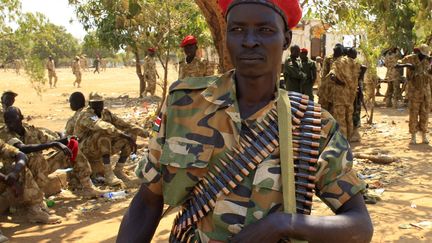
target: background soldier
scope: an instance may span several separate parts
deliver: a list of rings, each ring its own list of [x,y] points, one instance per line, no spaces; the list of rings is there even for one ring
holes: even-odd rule
[[[48,75],[50,87],[51,89],[52,87],[56,88],[56,85],[58,80],[55,69],[55,64],[54,60],[51,55],[50,55],[46,64],[46,67],[48,71]],[[54,83],[52,83],[52,79],[54,78]]]
[[[108,112],[104,109],[104,102],[102,97],[96,94],[91,96],[89,102],[89,107],[81,112],[76,121],[74,132],[76,136],[80,139],[80,149],[89,160],[93,162],[98,162],[102,160],[104,167],[104,172],[105,182],[109,185],[113,186],[121,184],[122,180],[127,184],[130,180],[123,170],[125,163],[131,153],[136,151],[136,146],[135,139],[123,131],[116,127],[116,122],[120,120],[111,113],[111,122],[115,123],[113,124],[104,120],[104,114]],[[110,158],[113,154],[121,153],[119,159],[113,172]]]
[[[6,196],[7,200],[2,202],[8,205],[0,205],[1,210],[6,209],[11,206],[25,205],[27,210],[27,217],[29,222],[36,223],[52,224],[61,222],[61,218],[55,215],[51,215],[46,211],[49,211],[44,201],[44,194],[34,179],[32,172],[27,168],[29,163],[26,156],[16,148],[6,143],[0,139],[0,158],[3,162],[3,166],[0,170],[0,197]],[[0,242],[2,238],[2,235],[0,231]]]
[[[386,79],[388,83],[388,86],[385,97],[387,107],[392,107],[397,108],[398,102],[401,98],[401,90],[400,86],[402,78],[402,72],[404,71],[395,67],[399,59],[401,59],[401,55],[398,48],[391,48],[385,55],[384,60],[386,69],[387,68]]]
[[[76,78],[74,82],[73,81],[74,88],[76,83],[78,88],[82,87],[80,86],[82,79],[81,67],[80,62],[80,57],[78,56],[76,56],[74,61],[72,65],[72,71]]]
[[[396,66],[398,68],[402,68],[406,67],[410,69],[412,73],[412,78],[409,82],[408,86],[409,114],[409,131],[411,134],[411,139],[410,144],[417,144],[416,135],[419,130],[422,135],[422,141],[424,144],[428,144],[429,140],[427,136],[428,131],[427,127],[428,123],[430,109],[431,95],[431,67],[429,59],[429,46],[422,44],[418,49],[417,54],[408,55],[400,61]]]
[[[306,80],[302,83],[301,88],[301,93],[305,94],[309,96],[310,100],[314,101],[313,88],[313,87],[317,78],[317,70],[316,63],[308,58],[308,51],[306,48],[302,48],[300,52],[300,59],[302,63],[302,70],[306,75]]]
[[[149,92],[153,97],[155,94],[157,82],[157,78],[159,78],[159,75],[156,68],[156,64],[155,55],[156,49],[154,48],[148,48],[147,56],[145,57],[144,62],[144,68],[143,68],[146,85],[146,89],[144,92],[143,96],[146,96]]]
[[[198,42],[196,38],[191,35],[185,37],[180,45],[183,49],[186,56],[185,60],[181,61],[179,64],[179,79],[183,79],[187,77],[201,77],[206,76],[207,69],[205,65],[197,56],[197,52],[198,48],[197,44]]]
[[[14,65],[15,71],[17,75],[20,75],[20,71],[22,67],[22,63],[20,59],[16,59],[13,61]]]
[[[81,67],[83,71],[89,71],[89,67],[87,58],[86,54],[82,54],[80,57],[80,67]]]
[[[95,74],[97,72],[99,75],[100,73],[100,62],[101,64],[100,58],[101,57],[97,56],[94,61],[93,64],[93,65],[95,69],[93,73]]]
[[[287,91],[301,92],[301,88],[303,82],[304,83],[307,78],[307,76],[302,70],[302,64],[300,60],[299,59],[300,51],[300,47],[296,45],[295,45],[290,48],[290,55],[286,60],[284,66],[284,77]]]

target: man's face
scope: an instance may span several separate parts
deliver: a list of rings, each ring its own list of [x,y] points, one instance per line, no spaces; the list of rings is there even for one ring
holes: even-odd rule
[[[290,54],[292,58],[298,58],[300,55],[300,48],[296,47],[292,47],[290,50]]]
[[[5,122],[5,123],[8,129],[15,132],[21,130],[23,126],[22,125],[22,120],[23,118],[19,111],[13,111],[11,112],[5,113],[5,118],[4,116]]]
[[[307,60],[308,58],[308,53],[302,52],[300,54],[300,58],[303,60]]]
[[[104,108],[104,102],[102,101],[97,101],[95,102],[90,102],[90,107],[94,110],[95,114],[99,117],[101,117],[101,114]]]
[[[185,55],[189,58],[195,57],[197,49],[197,45],[195,44],[192,44],[184,46],[184,51]]]
[[[13,105],[15,101],[15,95],[9,94],[5,94],[2,98],[2,104],[4,108],[7,108]]]
[[[236,69],[236,72],[247,76],[260,76],[268,73],[272,73],[281,66],[282,55],[283,51],[287,48],[290,43],[291,39],[289,32],[285,31],[285,26],[282,17],[269,7],[257,4],[241,4],[234,7],[228,15],[227,22],[227,45],[231,59]]]

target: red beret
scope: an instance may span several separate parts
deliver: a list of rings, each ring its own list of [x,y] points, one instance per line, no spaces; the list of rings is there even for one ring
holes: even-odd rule
[[[187,36],[186,36],[183,40],[180,45],[180,47],[185,47],[186,45],[190,45],[197,44],[198,41],[197,40],[194,36],[190,35],[189,35]]]
[[[218,0],[219,5],[224,15],[225,15],[235,6],[239,4],[248,3],[262,4],[272,8],[280,14],[284,19],[288,28],[291,29],[295,27],[298,24],[302,17],[302,10],[298,0]]]
[[[300,52],[303,53],[308,53],[308,49],[304,48],[301,48]]]
[[[153,48],[150,48],[146,49],[150,52],[155,52],[156,50],[156,49],[152,47]]]
[[[71,138],[68,143],[67,147],[71,150],[72,154],[71,159],[72,162],[75,162],[76,158],[78,153],[79,147],[78,141],[73,138]]]

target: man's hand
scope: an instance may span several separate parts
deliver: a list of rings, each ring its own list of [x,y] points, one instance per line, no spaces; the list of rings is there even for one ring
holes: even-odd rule
[[[14,172],[10,172],[6,177],[4,174],[0,173],[0,181],[2,181],[6,183],[8,187],[10,187],[11,188],[13,192],[15,197],[18,197],[23,194],[24,188],[18,182],[18,175]]]
[[[132,153],[136,153],[137,149],[137,145],[134,139],[130,136],[124,133],[122,133],[121,136],[129,141],[130,144],[132,149]]]
[[[19,174],[13,171],[11,172],[6,176],[5,181],[7,185],[11,187],[15,184],[17,183],[19,176]]]
[[[283,213],[275,213],[269,215],[262,219],[254,223],[247,226],[238,234],[233,237],[230,241],[232,243],[248,242],[253,243],[251,242],[264,243],[262,242],[268,243],[279,242],[283,237],[283,228],[282,226],[286,224],[283,219]]]
[[[338,79],[335,74],[331,73],[333,74],[330,74],[330,76],[331,80],[335,82],[335,83],[339,85],[343,85],[344,87],[345,83]]]
[[[55,147],[56,147],[63,152],[66,156],[71,157],[72,157],[72,151],[65,145],[60,142],[55,142]]]

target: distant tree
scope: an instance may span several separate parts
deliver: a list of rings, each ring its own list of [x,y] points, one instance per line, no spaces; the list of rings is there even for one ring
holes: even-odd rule
[[[96,33],[97,32],[89,32],[84,38],[82,45],[82,53],[86,54],[86,55],[91,57],[95,57],[98,55],[102,57],[115,57],[116,52],[113,48],[109,48],[103,45],[99,39]]]
[[[209,33],[206,29],[204,18],[199,14],[199,10],[196,5],[188,1],[176,0],[167,0],[163,1],[155,0],[115,0],[109,1],[89,0],[85,2],[76,0],[69,0],[69,3],[74,6],[79,20],[84,26],[85,30],[94,30],[100,41],[104,46],[118,50],[122,49],[134,53],[136,72],[140,82],[140,97],[145,89],[144,75],[140,61],[144,58],[143,54],[148,47],[153,47],[157,48],[158,57],[165,71],[163,89],[166,94],[168,67],[168,59],[170,55],[176,52],[180,41],[186,34],[195,34],[201,43],[210,43]]]

